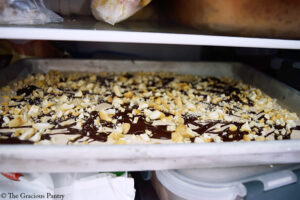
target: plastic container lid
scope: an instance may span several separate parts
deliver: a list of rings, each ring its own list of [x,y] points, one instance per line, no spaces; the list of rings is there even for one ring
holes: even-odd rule
[[[255,180],[261,181],[264,186],[264,191],[274,189],[297,181],[297,176],[290,170],[300,168],[300,165],[280,165],[278,166],[261,166],[245,167],[223,168],[199,169],[177,170],[157,171],[156,174],[158,179],[164,187],[174,194],[187,200],[195,200],[193,199],[204,200],[216,199],[225,200],[231,200],[246,196],[247,191],[243,183]]]
[[[187,200],[216,200],[214,199],[223,200],[231,200],[236,199],[237,196],[244,197],[246,194],[246,187],[242,184],[238,184],[226,187],[213,187],[201,184],[201,182],[197,183],[194,181],[187,178],[183,179],[177,172],[176,170],[169,170],[167,171],[160,171],[156,172],[157,177],[161,184],[171,192],[180,197]]]

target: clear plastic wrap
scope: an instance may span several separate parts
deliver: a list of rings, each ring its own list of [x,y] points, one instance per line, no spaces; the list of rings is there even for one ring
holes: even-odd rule
[[[152,1],[150,0],[92,0],[91,4],[91,8],[93,16],[97,19],[108,23],[113,25],[128,18],[147,5]]]
[[[43,0],[1,0],[0,5],[0,24],[40,24],[51,23],[62,22],[63,18],[58,15],[45,7]]]

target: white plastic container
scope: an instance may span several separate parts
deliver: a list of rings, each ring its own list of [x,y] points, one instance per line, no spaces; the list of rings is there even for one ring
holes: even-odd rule
[[[223,168],[200,169],[180,170],[157,171],[152,179],[152,183],[160,199],[161,200],[216,200],[214,199],[223,200],[234,200],[243,199],[247,194],[247,190],[243,183],[256,180],[262,182],[264,186],[264,191],[271,190],[297,181],[297,176],[291,171],[300,167],[299,165],[289,165],[287,166],[263,166],[245,167]]]

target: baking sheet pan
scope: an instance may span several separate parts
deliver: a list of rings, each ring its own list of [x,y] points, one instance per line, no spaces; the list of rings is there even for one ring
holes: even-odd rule
[[[136,170],[154,170],[169,169],[243,166],[293,163],[300,163],[300,140],[285,140],[283,141],[246,142],[207,143],[203,144],[158,144],[136,145],[79,145],[75,146],[59,145],[0,145],[0,171],[7,172],[15,171],[20,172],[78,172]],[[44,60],[38,60],[33,59],[21,61],[0,71],[0,86],[4,86],[9,82],[16,79],[24,77],[30,73],[42,72],[46,72],[50,70],[94,72],[107,71],[163,71],[192,74],[219,76],[225,76],[242,81],[259,88],[272,97],[277,99],[280,104],[299,115],[300,111],[299,103],[300,101],[300,92],[251,68],[238,63],[184,62],[127,61],[91,60],[80,60],[64,59],[54,60],[50,59]]]

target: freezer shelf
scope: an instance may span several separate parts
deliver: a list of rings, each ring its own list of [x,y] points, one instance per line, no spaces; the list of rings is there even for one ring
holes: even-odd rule
[[[152,170],[192,168],[225,167],[230,166],[244,166],[274,164],[295,163],[300,163],[300,140],[285,140],[283,141],[249,142],[236,142],[193,144],[158,144],[136,145],[78,145],[74,146],[58,145],[0,145],[0,171],[5,172],[17,171],[20,172],[69,172],[117,171]],[[88,71],[97,72],[106,71],[110,72],[125,71],[164,71],[191,74],[225,76],[244,81],[246,83],[258,87],[298,114],[300,113],[298,104],[300,95],[299,91],[289,87],[249,67],[236,63],[174,62],[126,61],[83,60],[62,59],[60,60],[24,60],[1,71],[0,76],[0,87],[19,77],[25,77],[28,73],[39,72],[46,72],[50,70],[73,71]]]
[[[161,44],[192,45],[222,46],[235,47],[251,47],[266,48],[289,49],[300,49],[300,40],[284,39],[257,38],[253,37],[222,36],[200,31],[195,29],[173,24],[169,24],[151,21],[140,21],[136,22],[132,21],[126,21],[113,26],[100,22],[88,17],[83,17],[79,18],[66,18],[64,22],[60,24],[32,25],[0,25],[0,39],[42,40],[53,40],[76,41],[103,42],[126,43],[138,43]]]

